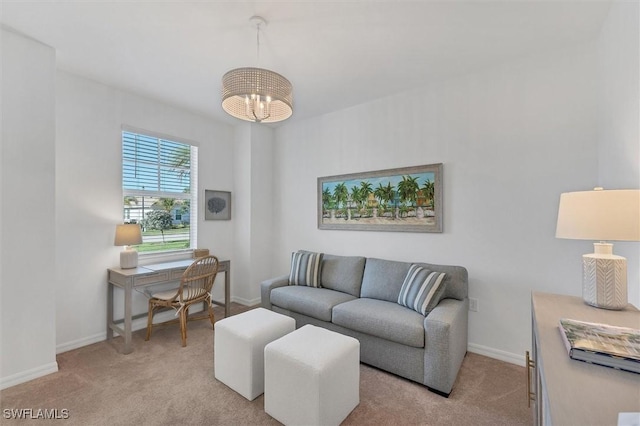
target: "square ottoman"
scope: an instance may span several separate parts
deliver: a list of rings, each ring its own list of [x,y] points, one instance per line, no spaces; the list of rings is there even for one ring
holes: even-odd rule
[[[359,403],[359,373],[360,345],[357,339],[311,325],[307,325],[265,346],[265,412],[285,425],[339,425]]]
[[[249,400],[253,400],[264,392],[264,349],[265,345],[295,330],[295,319],[263,308],[258,308],[243,313],[225,318],[215,323],[214,342],[214,366],[215,378],[228,386]]]

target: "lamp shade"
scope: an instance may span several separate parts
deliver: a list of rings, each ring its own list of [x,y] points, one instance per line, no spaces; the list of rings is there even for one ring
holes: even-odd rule
[[[222,94],[222,106],[225,111],[232,116],[246,121],[268,123],[283,121],[291,116],[293,112],[293,102],[292,85],[286,78],[275,72],[262,68],[246,67],[231,70],[224,75],[222,81],[223,85]]]
[[[114,245],[117,246],[125,246],[141,244],[142,242],[142,237],[140,225],[136,224],[120,224],[116,225],[116,229]]]
[[[571,192],[561,194],[556,231],[556,238],[608,241],[640,241],[640,190],[636,189],[624,190],[605,190],[597,188],[591,191]]]

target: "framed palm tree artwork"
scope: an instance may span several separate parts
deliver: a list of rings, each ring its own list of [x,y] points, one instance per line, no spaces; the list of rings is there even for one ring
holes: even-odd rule
[[[318,196],[318,228],[333,230],[392,231],[407,232],[442,232],[443,226],[442,183],[442,163],[324,177],[318,178],[317,188]]]

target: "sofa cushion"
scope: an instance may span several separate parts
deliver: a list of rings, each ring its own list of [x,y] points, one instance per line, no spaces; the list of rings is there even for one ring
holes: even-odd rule
[[[420,348],[424,346],[424,316],[410,309],[399,305],[395,302],[389,302],[375,299],[361,298],[336,305],[333,309],[333,323],[359,332],[378,337],[409,346]]]
[[[406,275],[411,265],[410,263],[386,260],[372,258],[368,258],[365,265],[360,296],[363,297],[377,299],[397,303],[400,290]]]
[[[322,267],[322,275],[321,279],[322,287],[346,293],[356,297],[360,297],[360,292],[365,264],[365,257],[355,256],[340,256],[325,254],[323,258]]]
[[[273,289],[270,294],[270,298],[272,305],[328,322],[332,321],[332,308],[341,303],[355,299],[352,295],[327,289],[304,286],[286,286]]]
[[[445,288],[442,298],[451,298],[459,300],[464,300],[468,295],[468,273],[466,268],[459,266],[432,264],[419,262],[415,263],[418,265],[423,266],[433,271],[444,272],[447,274],[443,282]]]
[[[422,266],[413,264],[410,268],[405,278],[398,298],[397,303],[401,305],[412,309],[425,316],[436,306],[441,299],[445,288],[444,283],[445,273],[432,271]]]
[[[292,253],[289,280],[289,285],[303,285],[313,287],[321,287],[321,269],[323,254],[319,253],[303,252],[300,251]]]

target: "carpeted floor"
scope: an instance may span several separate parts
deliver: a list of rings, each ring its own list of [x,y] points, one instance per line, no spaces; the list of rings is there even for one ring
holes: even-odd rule
[[[264,412],[264,396],[248,401],[215,379],[213,372],[213,334],[208,321],[189,322],[187,348],[181,348],[178,325],[155,329],[150,341],[145,343],[143,330],[133,334],[134,353],[127,355],[120,355],[121,338],[98,343],[58,355],[59,372],[0,391],[1,424],[45,424],[51,422],[41,419],[22,420],[8,419],[9,410],[32,409],[34,417],[38,410],[56,410],[60,417],[68,412],[67,420],[50,420],[67,425],[273,425],[280,424]],[[527,405],[525,368],[468,352],[450,398],[444,398],[428,391],[425,387],[361,363],[360,403],[342,424],[350,425],[530,425],[533,421]],[[236,313],[245,310],[243,306],[234,304],[232,312]],[[224,318],[222,309],[216,307],[216,319]]]

